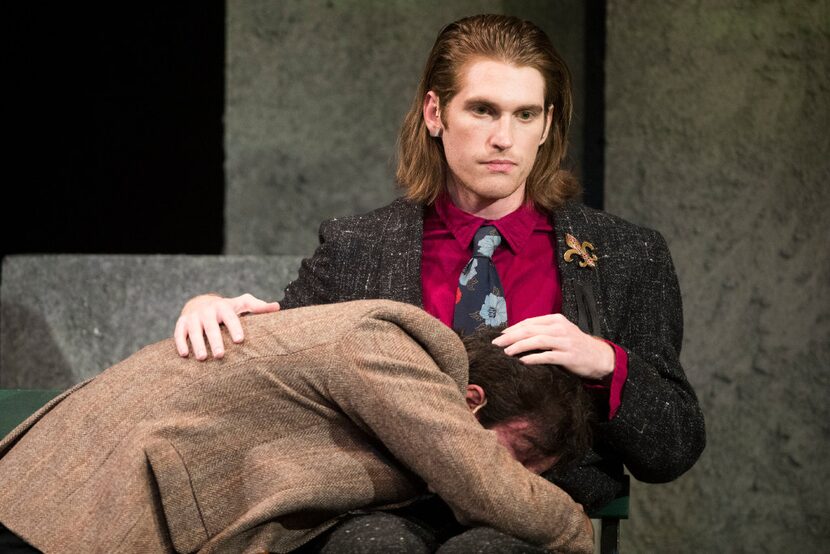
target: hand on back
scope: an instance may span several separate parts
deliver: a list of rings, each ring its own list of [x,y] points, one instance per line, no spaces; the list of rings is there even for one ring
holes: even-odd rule
[[[278,311],[280,307],[277,302],[265,302],[248,293],[234,298],[225,298],[212,294],[207,294],[194,297],[186,303],[176,324],[174,338],[178,353],[183,357],[189,356],[188,337],[195,357],[199,360],[206,360],[208,356],[205,341],[205,336],[215,359],[224,357],[224,344],[219,324],[225,324],[234,343],[240,343],[245,339],[239,315],[247,313],[265,313]]]

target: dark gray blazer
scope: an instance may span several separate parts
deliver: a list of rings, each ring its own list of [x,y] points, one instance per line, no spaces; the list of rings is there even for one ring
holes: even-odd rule
[[[573,202],[551,213],[557,239],[557,260],[562,284],[563,314],[586,331],[624,347],[630,360],[619,410],[613,419],[607,420],[607,399],[597,398],[597,407],[605,412],[596,427],[593,451],[576,467],[548,476],[589,510],[603,505],[620,490],[623,464],[634,478],[651,484],[675,479],[695,464],[705,445],[704,419],[696,398],[679,362],[683,325],[681,301],[676,275],[666,243],[658,232],[633,225],[609,214]],[[387,206],[364,215],[333,219],[320,226],[320,245],[314,255],[303,262],[297,279],[287,287],[281,305],[287,308],[360,299],[391,299],[422,306],[421,261],[423,206],[400,199]],[[568,264],[564,260],[566,233],[593,244],[598,260],[595,268],[578,266],[579,256]]]

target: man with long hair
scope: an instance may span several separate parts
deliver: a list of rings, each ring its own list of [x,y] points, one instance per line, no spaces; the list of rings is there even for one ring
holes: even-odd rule
[[[465,329],[491,325],[504,329],[493,343],[527,364],[555,363],[583,380],[601,413],[592,452],[575,467],[547,475],[590,510],[604,504],[620,490],[624,466],[639,481],[663,482],[675,479],[694,465],[705,445],[704,421],[698,402],[679,362],[683,323],[680,293],[669,251],[662,235],[579,203],[580,186],[564,165],[571,114],[571,83],[567,67],[543,31],[530,22],[498,14],[464,18],[442,28],[427,60],[416,95],[404,121],[399,138],[397,178],[405,197],[368,214],[324,222],[320,229],[321,244],[312,257],[304,260],[297,280],[288,286],[280,303],[265,303],[248,295],[227,299],[205,294],[186,303],[174,333],[179,354],[207,358],[206,338],[213,356],[225,354],[219,326],[224,323],[236,343],[244,339],[237,315],[362,298],[388,298],[419,305],[452,328]]]

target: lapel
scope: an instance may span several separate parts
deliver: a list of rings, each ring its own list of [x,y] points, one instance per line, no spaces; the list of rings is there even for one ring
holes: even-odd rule
[[[580,203],[568,203],[550,213],[556,237],[556,262],[559,269],[562,289],[562,314],[585,332],[604,337],[606,330],[597,314],[598,308],[602,303],[599,272],[602,265],[603,245],[599,227],[589,221],[589,214]],[[578,264],[583,259],[578,255],[574,255],[569,263],[565,261],[566,252],[572,247],[566,243],[566,234],[572,235],[581,244],[587,241],[592,244],[599,259],[595,267],[582,267]]]

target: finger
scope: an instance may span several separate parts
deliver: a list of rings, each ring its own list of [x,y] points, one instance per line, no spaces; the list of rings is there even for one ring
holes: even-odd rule
[[[201,324],[197,318],[191,316],[187,323],[187,333],[190,340],[193,353],[197,360],[205,360],[207,356],[203,333],[203,329]]]
[[[174,341],[178,352],[180,356],[185,357],[189,356],[189,351],[187,341],[186,323],[185,318],[181,317],[177,321],[174,332]]]
[[[218,313],[220,320],[224,323],[228,330],[232,340],[236,343],[241,343],[244,339],[244,332],[239,318],[229,305],[225,303],[218,307]]]
[[[498,346],[505,347],[510,345],[520,340],[539,335],[555,336],[561,333],[561,326],[554,323],[543,325],[539,324],[516,328],[509,332],[505,332],[494,339],[492,343]]]
[[[502,330],[502,334],[491,341],[494,345],[504,348],[525,337],[520,328],[519,330],[514,330],[508,333]]]
[[[517,341],[504,349],[505,354],[513,356],[526,352],[536,350],[556,350],[561,348],[558,340],[547,335],[534,335],[534,336]]]
[[[228,300],[236,314],[241,314],[249,312],[253,306],[263,302],[252,295],[247,293]]]
[[[567,356],[566,354],[560,351],[552,350],[541,352],[539,352],[522,356],[518,359],[522,362],[529,365],[538,364],[548,364],[564,366]]]
[[[213,317],[208,316],[204,320],[204,332],[207,337],[213,357],[220,360],[224,355],[224,345],[218,319],[218,314],[214,313]],[[207,357],[206,352],[204,357]]]
[[[549,314],[527,318],[509,327],[506,328],[501,332],[506,333],[516,329],[521,329],[527,326],[538,325],[544,325],[551,324],[566,318],[562,314],[556,313],[558,314]]]
[[[278,302],[265,302],[261,300],[256,300],[249,308],[250,313],[258,314],[261,313],[268,313],[275,312],[280,310],[280,306]]]

